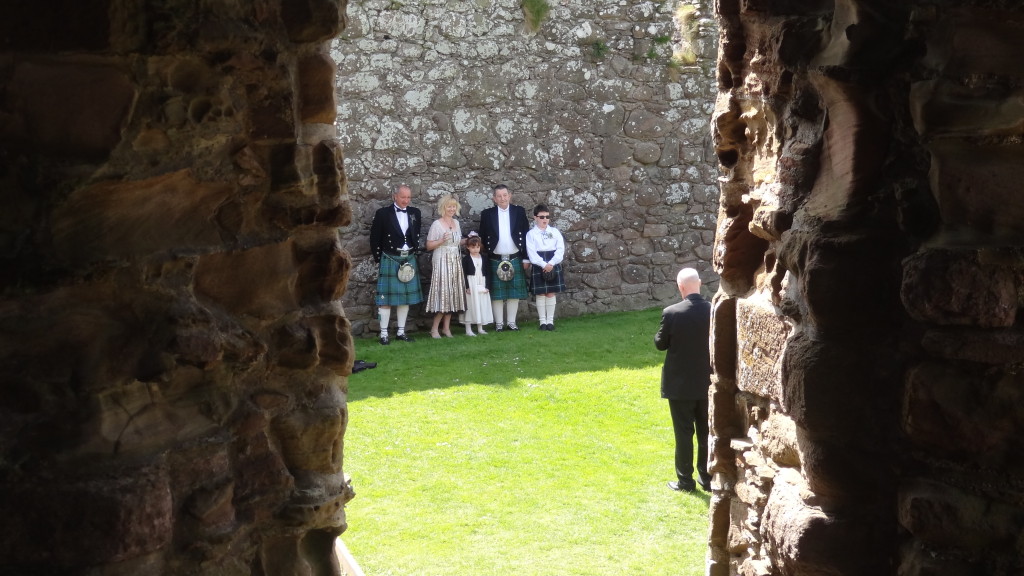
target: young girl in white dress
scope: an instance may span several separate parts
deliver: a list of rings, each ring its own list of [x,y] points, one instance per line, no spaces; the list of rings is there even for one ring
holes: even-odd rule
[[[479,235],[475,232],[470,232],[465,244],[469,254],[463,256],[462,264],[466,282],[466,311],[462,316],[462,321],[465,325],[467,336],[476,336],[472,329],[472,324],[477,324],[477,333],[486,334],[482,326],[493,322],[493,315],[489,293],[491,280],[486,268],[487,263],[481,255],[482,241]]]

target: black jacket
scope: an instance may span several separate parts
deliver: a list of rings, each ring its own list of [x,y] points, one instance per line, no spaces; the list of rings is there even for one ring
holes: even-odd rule
[[[654,340],[656,349],[666,351],[662,374],[661,394],[663,398],[679,400],[693,400],[706,399],[710,380],[711,369],[709,335],[711,312],[711,304],[698,294],[691,294],[680,302],[664,309],[659,329]]]
[[[530,228],[530,224],[524,207],[510,204],[509,209],[509,216],[512,239],[519,252],[518,256],[525,260],[529,260],[526,251],[526,235]],[[481,211],[480,232],[484,245],[484,251],[489,255],[494,254],[499,238],[498,207],[494,206]]]
[[[371,252],[375,261],[380,263],[382,252],[398,252],[405,243],[413,250],[419,249],[420,232],[422,220],[420,210],[411,206],[407,207],[407,213],[409,221],[408,231],[404,235],[399,224],[394,203],[376,210],[371,226],[370,235],[370,242]]]
[[[462,266],[464,275],[465,287],[469,289],[469,279],[477,272],[470,254],[465,254],[462,258]],[[482,264],[484,270],[482,271],[485,281],[485,285],[488,290],[492,290],[492,281],[487,258],[481,252]]]

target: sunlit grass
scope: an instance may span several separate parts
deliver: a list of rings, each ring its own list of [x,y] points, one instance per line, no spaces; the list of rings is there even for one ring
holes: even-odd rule
[[[556,332],[539,332],[532,324],[518,332],[440,340],[422,337],[412,344],[396,342],[385,348],[369,340],[357,343],[358,357],[380,365],[350,377],[350,424],[346,434],[345,469],[352,477],[357,496],[347,507],[349,529],[342,537],[368,576],[465,576],[510,575],[543,576],[634,574],[652,575],[703,575],[708,497],[704,492],[682,495],[668,490],[664,482],[675,478],[672,472],[672,433],[667,404],[658,397],[661,354],[652,346],[659,310],[559,320]]]

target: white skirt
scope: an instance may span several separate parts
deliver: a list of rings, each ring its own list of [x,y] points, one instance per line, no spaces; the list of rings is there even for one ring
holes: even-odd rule
[[[475,324],[484,325],[493,323],[493,316],[491,305],[490,294],[486,291],[485,281],[482,275],[479,273],[467,279],[470,287],[470,292],[466,298],[466,312],[460,315],[460,322],[466,324]]]

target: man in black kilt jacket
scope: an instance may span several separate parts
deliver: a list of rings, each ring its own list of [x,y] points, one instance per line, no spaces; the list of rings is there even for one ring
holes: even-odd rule
[[[496,205],[481,211],[480,232],[489,260],[489,273],[492,280],[491,296],[493,317],[497,333],[505,330],[518,331],[517,318],[519,299],[528,298],[526,276],[529,272],[531,264],[526,257],[525,237],[529,229],[529,222],[525,209],[521,206],[510,204],[510,193],[506,185],[496,185],[493,190],[493,200]],[[500,271],[503,268],[512,272],[512,278],[502,279]]]
[[[412,194],[410,186],[400,184],[393,193],[393,203],[376,211],[371,225],[370,244],[373,257],[380,267],[375,300],[379,310],[380,330],[379,342],[383,345],[391,344],[388,329],[392,306],[396,307],[396,339],[408,342],[414,341],[404,332],[410,305],[422,302],[423,298],[416,256],[418,251],[422,218],[419,209],[409,206]]]

